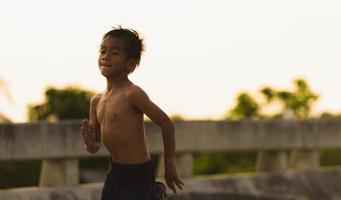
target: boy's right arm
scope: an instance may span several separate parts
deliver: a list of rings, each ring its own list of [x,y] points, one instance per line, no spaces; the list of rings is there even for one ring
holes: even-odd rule
[[[90,106],[90,120],[86,119],[82,120],[81,130],[85,145],[85,149],[89,152],[91,153],[95,153],[99,150],[101,139],[100,127],[97,119],[96,112],[96,108],[100,98],[100,94],[95,96],[91,99]]]

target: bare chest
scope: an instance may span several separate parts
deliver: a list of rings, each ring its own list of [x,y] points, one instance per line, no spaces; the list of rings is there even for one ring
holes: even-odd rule
[[[136,115],[136,108],[128,102],[126,98],[125,98],[121,95],[113,95],[115,96],[102,97],[97,106],[96,111],[97,118],[99,122],[99,123],[110,122],[117,122],[126,121],[130,119]]]

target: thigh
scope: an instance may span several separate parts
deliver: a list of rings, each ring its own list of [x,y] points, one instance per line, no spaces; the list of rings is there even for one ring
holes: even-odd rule
[[[101,196],[101,200],[118,200],[116,193],[116,191],[115,180],[112,179],[115,179],[108,174],[105,180],[104,185],[103,187]]]
[[[152,182],[150,178],[148,173],[134,173],[127,176],[126,175],[126,180],[122,180],[122,182],[120,182],[120,186],[117,188],[117,192],[119,199],[120,200],[149,200],[151,199],[152,187]]]

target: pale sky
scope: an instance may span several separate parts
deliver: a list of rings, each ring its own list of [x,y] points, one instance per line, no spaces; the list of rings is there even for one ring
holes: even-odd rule
[[[116,24],[135,29],[145,38],[146,51],[142,58],[140,67],[130,76],[131,80],[144,89],[153,101],[169,114],[179,113],[189,119],[220,119],[226,111],[234,105],[235,97],[242,89],[255,94],[262,86],[267,85],[283,89],[290,89],[294,78],[301,77],[306,79],[314,91],[322,95],[314,108],[315,114],[324,111],[341,112],[341,93],[339,88],[341,76],[341,1],[285,0],[237,0],[233,1],[223,0],[176,0],[168,1],[152,0],[120,1],[60,0],[56,1],[40,0],[21,1],[17,0],[0,1],[0,76],[8,85],[13,101],[12,103],[6,101],[3,93],[0,93],[0,111],[16,122],[26,122],[26,108],[28,103],[37,103],[43,101],[43,95],[46,85],[61,87],[69,85],[76,85],[99,92],[105,89],[105,79],[100,75],[97,65],[98,48],[103,34]]]

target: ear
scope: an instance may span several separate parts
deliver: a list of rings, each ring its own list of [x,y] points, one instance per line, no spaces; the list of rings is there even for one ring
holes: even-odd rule
[[[130,59],[128,62],[128,64],[126,68],[129,72],[132,72],[135,68],[137,64],[137,61],[134,59]]]

